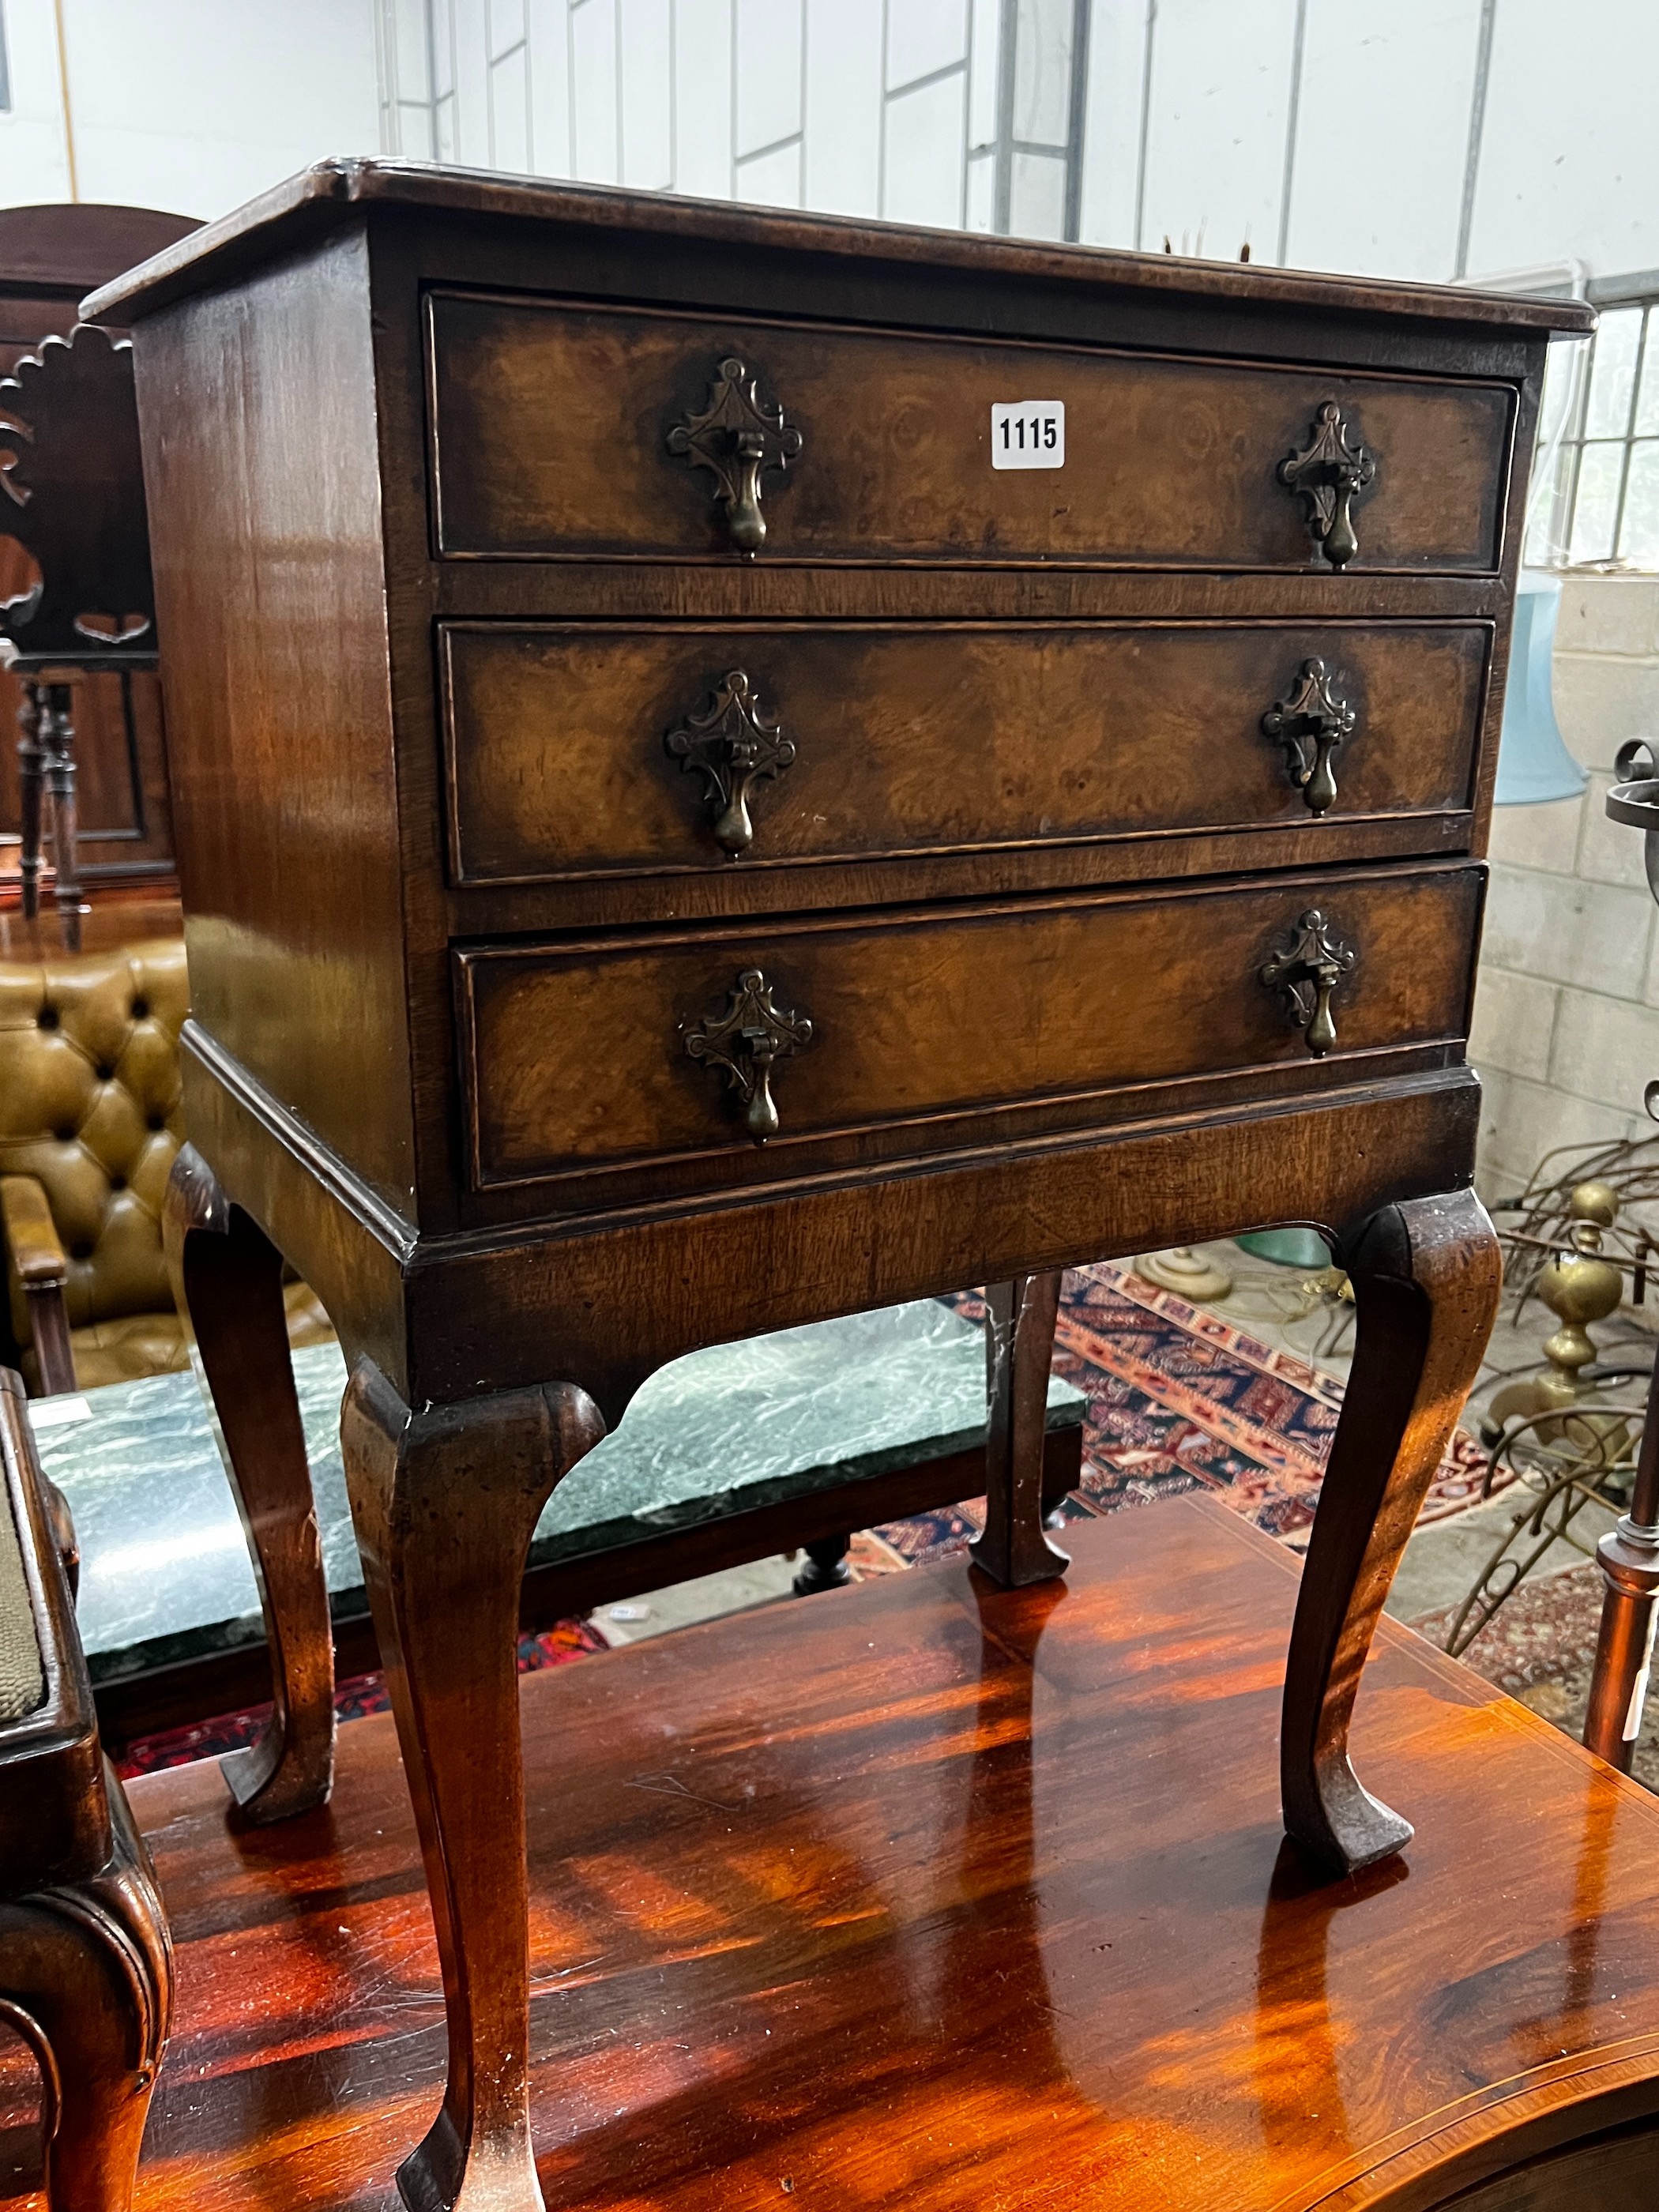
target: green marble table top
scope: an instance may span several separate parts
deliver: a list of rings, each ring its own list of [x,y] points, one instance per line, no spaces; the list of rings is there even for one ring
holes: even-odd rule
[[[532,1566],[606,1551],[705,1521],[785,1501],[970,1447],[985,1434],[983,1332],[943,1304],[928,1299],[699,1352],[662,1370],[642,1385],[622,1424],[561,1484],[541,1518],[529,1558]],[[94,1681],[108,1680],[258,1640],[263,1634],[256,1587],[208,1406],[193,1375],[179,1373],[41,1402],[32,1409],[42,1463],[69,1498],[83,1553],[78,1614]],[[294,1355],[331,1604],[341,1619],[368,1609],[344,1486],[337,1423],[346,1369],[331,1343]],[[1080,1423],[1085,1400],[1071,1384],[1050,1378],[1049,1426]]]

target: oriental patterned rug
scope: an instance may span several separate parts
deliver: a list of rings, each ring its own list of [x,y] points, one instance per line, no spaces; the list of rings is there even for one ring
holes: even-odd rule
[[[1341,1384],[1328,1374],[1142,1279],[1123,1266],[1102,1263],[1067,1275],[1056,1334],[1055,1367],[1087,1395],[1081,1484],[1063,1507],[1066,1518],[1091,1517],[1196,1489],[1212,1490],[1257,1526],[1297,1549],[1304,1545],[1341,1403]],[[860,1534],[850,1559],[856,1577],[899,1571],[963,1550],[982,1525],[982,1499]],[[128,1776],[234,1749],[257,1738],[269,1709],[258,1708],[149,1736],[128,1746],[119,1770]],[[1461,1510],[1478,1497],[1486,1454],[1460,1431],[1433,1484],[1422,1517],[1437,1519]],[[520,1644],[520,1671],[568,1662],[606,1646],[588,1623],[570,1620]],[[384,1680],[376,1673],[341,1682],[336,1698],[341,1719],[386,1709]],[[979,1298],[965,1292],[951,1302],[969,1317],[983,1318]]]
[[[1082,1481],[1063,1507],[1066,1518],[1088,1517],[1200,1489],[1212,1490],[1255,1525],[1298,1550],[1304,1548],[1344,1393],[1338,1379],[1115,1263],[1100,1263],[1066,1275],[1056,1330],[1054,1369],[1086,1395]],[[862,1534],[855,1545],[852,1564],[860,1576],[942,1558],[964,1547],[983,1525],[981,1500]],[[1487,1456],[1477,1442],[1458,1431],[1426,1498],[1420,1521],[1445,1518],[1477,1501]],[[973,1319],[984,1317],[979,1297],[964,1293],[951,1302]]]

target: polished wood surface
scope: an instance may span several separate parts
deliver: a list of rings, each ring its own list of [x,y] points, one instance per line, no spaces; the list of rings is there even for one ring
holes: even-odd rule
[[[385,666],[385,617],[369,328],[352,313],[365,272],[360,248],[342,240],[305,271],[276,281],[283,297],[256,318],[235,300],[204,300],[189,319],[181,349],[158,348],[150,331],[137,358],[140,406],[169,416],[167,437],[147,441],[145,460],[175,763],[176,818],[195,1018],[234,1045],[251,1073],[274,1085],[309,1128],[342,1146],[385,1200],[408,1208],[413,1201],[406,980],[399,947],[398,854]],[[213,453],[245,441],[248,471],[234,493],[205,496]],[[297,1023],[289,1011],[296,993],[308,1010]],[[167,394],[191,392],[183,409]]]
[[[1333,690],[1355,711],[1356,732],[1340,746],[1331,823],[1358,816],[1401,817],[1401,849],[1437,849],[1425,817],[1466,810],[1492,638],[1484,625],[1332,624],[1278,627],[892,625],[676,626],[640,630],[452,623],[441,629],[452,879],[460,884],[727,866],[703,791],[663,742],[740,670],[760,712],[780,726],[795,757],[752,796],[755,836],[742,867],[1068,840],[1123,839],[1310,820],[1304,799],[1261,724],[1310,658],[1323,659]]]
[[[1282,1842],[1271,1770],[1296,1563],[1209,1500],[1197,1498],[1073,1527],[1067,1581],[997,1593],[958,1561],[639,1644],[521,1684],[530,1846],[531,2126],[549,2208],[835,2206],[1099,2206],[1103,2212],[1420,2212],[1487,2182],[1482,2212],[1647,2212],[1653,2167],[1606,2130],[1651,2130],[1659,2106],[1659,1806],[1537,1718],[1388,1622],[1355,1724],[1378,1785],[1424,1814],[1407,1859],[1331,1887]],[[210,1766],[172,1771],[133,1785],[179,1942],[178,2018],[140,2171],[140,2212],[302,2203],[319,2212],[385,2212],[399,2157],[439,2112],[445,2052],[438,1960],[392,1727],[382,1718],[346,1727],[332,1806],[276,1829],[228,1826],[223,1785]],[[1596,2192],[1622,2158],[1627,2193]]]
[[[340,228],[355,210],[391,206],[468,218],[477,265],[488,260],[490,238],[527,221],[564,229],[562,247],[605,260],[618,234],[646,234],[669,243],[663,258],[689,261],[700,278],[707,250],[744,250],[753,246],[806,247],[825,264],[812,270],[812,289],[837,296],[858,285],[863,274],[845,266],[854,258],[886,265],[914,285],[945,270],[964,278],[963,293],[988,278],[1068,279],[1107,301],[1121,292],[1216,309],[1265,301],[1275,309],[1326,308],[1339,288],[1346,305],[1408,327],[1413,319],[1488,332],[1589,331],[1595,313],[1585,304],[1547,295],[1509,295],[1437,284],[1374,278],[1343,280],[1267,265],[1070,246],[758,208],[590,185],[553,185],[519,175],[441,170],[426,163],[340,155],[319,161],[105,285],[85,306],[93,320],[152,313],[193,293],[239,278],[276,253]],[[981,293],[982,324],[1000,328],[1017,319]]]
[[[1326,1516],[1317,1622],[1294,1648],[1285,1808],[1296,1832],[1339,1869],[1369,1856],[1374,1838],[1340,1816],[1346,1687],[1369,1644],[1429,1431],[1479,1352],[1491,1234],[1467,1208],[1479,1092],[1462,1060],[1514,579],[1547,332],[1584,326],[1583,308],[918,233],[350,161],[323,165],[90,305],[134,324],[162,632],[192,641],[170,700],[179,734],[195,1022],[185,1036],[191,1129],[222,1188],[322,1295],[362,1382],[351,1401],[360,1538],[404,1656],[397,1713],[437,1900],[452,2038],[448,2118],[406,2170],[417,2205],[532,2212],[515,2024],[523,1985],[506,1680],[536,1422],[617,1419],[645,1373],[698,1345],[982,1281],[1042,1315],[1041,1279],[1073,1262],[1293,1219],[1363,1249],[1368,1218],[1447,1197],[1462,1224],[1431,1281],[1412,1281],[1434,1325],[1376,1364],[1376,1424],[1395,1456],[1356,1452]],[[663,636],[753,637],[780,697],[817,671],[824,698],[872,695],[842,792],[800,786],[821,823],[758,866],[723,800],[726,866],[689,853],[655,757],[629,823],[613,734],[666,690]],[[1030,1453],[1040,1328],[1026,1325],[994,1407],[987,1561],[1013,1580],[1050,1564]],[[540,651],[556,624],[589,632],[586,705],[444,700],[441,635]],[[1371,718],[1343,742],[1334,794],[1298,785],[1261,720],[1308,660],[1344,663]],[[804,442],[759,469],[760,510],[684,450],[720,376],[752,376]],[[1066,402],[1066,471],[993,471],[989,408],[1032,396]],[[1264,984],[1264,964],[1315,909],[1352,953],[1305,952],[1334,995],[1335,1034]],[[1339,410],[1358,477],[1351,543],[1315,499],[1283,474]],[[718,1065],[687,1054],[709,1023],[770,1067],[778,1129],[750,1089],[738,1131]],[[468,839],[515,876],[562,806],[580,867],[553,880],[477,880]],[[973,653],[988,715],[950,742],[946,665]],[[1153,726],[1115,762],[1090,689]],[[1016,653],[1067,734],[1017,713]],[[785,775],[756,793],[752,846],[793,802]],[[1216,813],[1199,796],[1228,730],[1251,764],[1215,771]],[[897,762],[898,727],[920,732],[920,765]]]
[[[726,1155],[696,1180],[746,1182],[837,1161],[813,1142],[859,1132],[865,1159],[1158,1111],[1161,1087],[1216,1073],[1282,1070],[1296,1090],[1337,1082],[1370,1054],[1441,1044],[1464,1033],[1485,876],[1468,867],[1264,881],[1219,890],[917,911],[900,917],[763,923],[688,938],[662,931],[538,950],[502,945],[455,956],[472,1177],[477,1185],[581,1176],[567,1206],[593,1205],[597,1170],[654,1167],[677,1158]],[[741,973],[762,970],[780,1006],[811,1018],[811,1043],[777,1064],[772,1080],[782,1125],[763,1152],[750,1143],[728,1084],[684,1050],[686,1031],[720,1011]],[[1334,998],[1336,1047],[1317,1063],[1261,969],[1309,909],[1319,909],[1358,958]],[[549,1053],[552,1038],[580,1040],[579,1051]]]
[[[1368,566],[1386,570],[1495,570],[1514,423],[1514,395],[1501,385],[1454,385],[1072,349],[681,315],[435,293],[428,304],[437,549],[443,556],[730,558],[731,542],[703,471],[663,465],[662,447],[676,422],[704,409],[720,361],[738,357],[803,438],[799,458],[762,477],[768,558],[965,562],[1017,561],[1301,568],[1310,557],[1305,512],[1273,472],[1308,437],[1320,404],[1335,398],[1352,434],[1380,457],[1377,488],[1358,510]],[[1065,407],[1065,469],[993,471],[990,408],[1033,397]]]

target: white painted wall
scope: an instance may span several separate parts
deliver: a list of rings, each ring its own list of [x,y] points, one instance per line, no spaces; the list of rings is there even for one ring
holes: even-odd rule
[[[1247,240],[1255,261],[1438,281],[1577,258],[1601,276],[1659,267],[1659,134],[1651,116],[1659,70],[1658,0],[1092,0],[1079,233],[1088,241],[1234,256]],[[386,143],[441,158],[843,212],[989,228],[1000,34],[1006,8],[1017,20],[1012,129],[1017,140],[1066,140],[1073,0],[380,0],[395,76]],[[1063,169],[1047,157],[1015,153],[1011,228],[1030,235],[1060,234]],[[427,91],[428,18],[437,82]]]
[[[1505,1197],[1522,1187],[1540,1156],[1553,1146],[1655,1134],[1641,1108],[1645,1083],[1659,1077],[1659,918],[1644,878],[1642,834],[1607,820],[1603,805],[1617,750],[1627,738],[1647,736],[1659,753],[1659,577],[1570,576],[1564,587],[1554,666],[1554,701],[1562,732],[1590,777],[1583,797],[1546,805],[1498,809],[1493,816],[1492,884],[1470,1052],[1485,1080],[1480,1182],[1489,1197]]]
[[[919,221],[989,228],[1004,8],[1015,13],[1014,136],[1057,144],[1066,137],[1073,0],[3,0],[15,104],[0,119],[0,204],[69,197],[71,136],[79,195],[217,214],[323,154],[387,149],[478,165]],[[1403,277],[1448,279],[1577,258],[1600,276],[1659,268],[1659,0],[1093,0],[1082,165],[1080,235],[1092,242],[1236,255],[1247,238],[1255,260]],[[1064,165],[1042,155],[1014,154],[1010,226],[1028,234],[1059,234]]]
[[[1474,212],[1468,267],[1493,271],[1575,256],[1596,274],[1659,270],[1659,6],[1649,0],[1497,0],[1486,108],[1487,124]]]
[[[70,198],[156,207],[208,218],[230,210],[325,153],[377,151],[380,138],[374,0],[3,0],[13,99],[12,112],[0,114],[0,204],[16,205]]]

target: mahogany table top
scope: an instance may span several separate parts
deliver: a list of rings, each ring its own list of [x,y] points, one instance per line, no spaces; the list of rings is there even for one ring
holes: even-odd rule
[[[1280,1830],[1273,1742],[1296,1562],[1211,1500],[1188,1498],[1072,1528],[1069,1581],[995,1592],[957,1561],[651,1641],[526,1680],[535,2127],[548,2205],[734,2212],[779,2205],[1252,2212],[1425,2206],[1571,2139],[1659,2110],[1659,1804],[1515,1704],[1385,1620],[1358,1709],[1362,1771],[1419,1825],[1407,1858],[1334,1886],[1310,1876]],[[176,2026],[149,2125],[140,2212],[389,2206],[396,2163],[438,2105],[444,2045],[435,1946],[391,1717],[348,1725],[331,1806],[286,1825],[233,1832],[214,1768],[175,1769],[134,1785],[179,1945]]]

